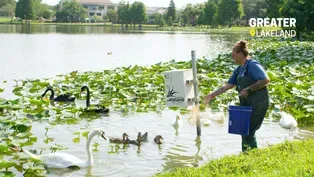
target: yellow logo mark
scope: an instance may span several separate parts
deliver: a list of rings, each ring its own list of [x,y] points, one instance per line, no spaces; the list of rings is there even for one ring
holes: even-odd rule
[[[252,37],[254,37],[256,32],[255,31],[253,28],[251,31],[250,29],[250,33]]]

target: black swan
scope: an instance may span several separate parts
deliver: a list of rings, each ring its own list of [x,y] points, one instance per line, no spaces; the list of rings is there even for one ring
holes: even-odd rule
[[[82,88],[81,86],[81,93],[85,91],[85,90],[87,91],[86,102],[86,108],[83,110],[86,112],[103,113],[105,114],[109,113],[109,109],[104,106],[98,104],[94,105],[90,105],[90,91],[88,87],[87,86],[83,86]]]
[[[68,94],[64,94],[60,95],[55,98],[54,99],[55,94],[52,88],[47,88],[43,94],[41,95],[42,99],[46,94],[49,91],[51,91],[50,100],[61,102],[71,102],[75,101],[75,97],[70,97],[70,95]]]

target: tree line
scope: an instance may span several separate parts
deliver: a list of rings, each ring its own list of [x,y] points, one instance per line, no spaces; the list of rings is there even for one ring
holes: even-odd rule
[[[185,26],[208,25],[211,27],[216,27],[219,25],[231,27],[233,25],[248,25],[249,18],[278,18],[283,17],[287,18],[292,17],[297,19],[297,29],[303,31],[314,31],[314,4],[313,0],[208,0],[207,2],[194,4],[188,4],[181,9],[176,8],[174,0],[170,0],[166,13],[162,13],[147,14],[147,10],[144,3],[137,1],[131,4],[123,0],[119,2],[118,10],[109,9],[103,17],[96,16],[92,17],[94,21],[109,21],[113,23],[118,23],[123,25],[142,24],[148,23],[163,26],[167,25],[170,26],[174,25]],[[52,7],[41,3],[41,0],[13,0],[0,0],[0,6],[7,10],[9,15],[19,17],[22,19],[32,19],[56,17],[57,21],[83,21],[87,16],[87,12],[85,8],[75,0],[65,1],[62,5],[61,2],[57,5]]]

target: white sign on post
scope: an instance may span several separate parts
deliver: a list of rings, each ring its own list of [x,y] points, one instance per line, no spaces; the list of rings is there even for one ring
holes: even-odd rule
[[[193,74],[192,69],[179,69],[181,70],[176,70],[168,71],[164,73],[165,82],[166,100],[166,106],[171,107],[177,107],[186,108],[192,106],[194,106],[195,102],[194,101],[194,85],[192,81],[193,81]]]

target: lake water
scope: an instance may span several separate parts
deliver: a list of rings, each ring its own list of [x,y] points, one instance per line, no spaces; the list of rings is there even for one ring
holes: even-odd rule
[[[136,65],[149,65],[174,59],[178,61],[187,61],[191,59],[191,50],[196,50],[196,57],[214,58],[221,52],[231,51],[232,45],[245,34],[217,34],[191,33],[164,31],[123,31],[119,28],[107,31],[108,27],[92,26],[94,27],[80,26],[64,26],[63,31],[57,29],[61,28],[53,25],[32,26],[27,28],[35,29],[28,34],[22,30],[25,26],[17,25],[0,25],[0,35],[1,47],[0,49],[2,62],[0,70],[8,74],[0,76],[0,80],[8,80],[24,78],[52,77],[57,74],[70,72],[74,70],[85,71],[91,70],[96,71],[123,66]],[[77,29],[78,33],[73,34],[69,28]]]
[[[26,26],[18,25],[0,25],[0,42],[1,64],[0,87],[5,88],[5,92],[1,93],[0,96],[6,98],[14,98],[10,88],[15,84],[14,79],[38,78],[53,77],[58,74],[64,74],[75,70],[84,71],[98,71],[117,67],[133,65],[149,65],[174,59],[178,61],[189,61],[191,57],[191,50],[195,50],[197,58],[204,57],[211,59],[221,53],[231,51],[233,44],[247,34],[224,33],[220,34],[174,32],[170,31],[140,31],[98,26],[67,26],[45,25]],[[114,137],[121,137],[122,133],[126,132],[134,139],[139,131],[143,133],[147,131],[149,135],[149,142],[144,144],[139,148],[133,144],[126,148],[115,146],[107,141],[97,138],[93,139],[100,144],[97,151],[93,153],[95,164],[92,168],[84,169],[77,171],[66,171],[54,170],[50,171],[50,176],[149,176],[159,172],[171,170],[177,167],[192,166],[199,166],[212,159],[221,157],[225,155],[236,154],[241,151],[241,140],[240,136],[227,133],[227,114],[224,122],[220,123],[213,121],[211,125],[202,127],[202,136],[198,139],[196,135],[196,129],[194,124],[188,121],[189,115],[182,116],[183,126],[176,129],[170,125],[177,112],[165,109],[161,114],[154,113],[132,114],[126,117],[114,112],[108,117],[104,117],[90,121],[83,121],[76,124],[63,124],[53,125],[48,121],[34,122],[32,128],[34,135],[38,137],[38,141],[34,146],[25,148],[34,149],[47,148],[54,144],[59,144],[69,149],[63,151],[79,157],[85,160],[85,138],[78,143],[71,141],[76,137],[73,133],[98,127],[103,128],[107,136]],[[282,142],[287,139],[289,140],[312,136],[311,132],[299,129],[292,131],[281,128],[276,121],[266,119],[262,127],[257,133],[258,145],[262,147]],[[165,138],[165,143],[157,146],[152,140],[158,133]],[[54,138],[53,142],[45,143],[46,138]],[[51,128],[45,136],[45,126]]]

